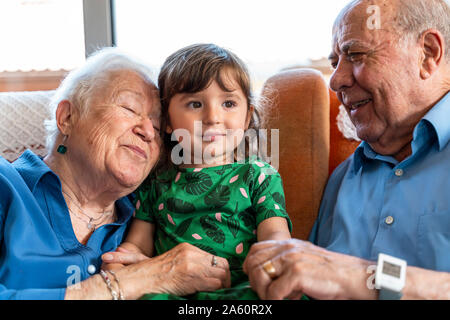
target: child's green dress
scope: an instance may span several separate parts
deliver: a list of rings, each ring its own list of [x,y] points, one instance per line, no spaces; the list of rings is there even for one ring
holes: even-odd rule
[[[273,217],[285,217],[291,231],[291,223],[285,208],[285,201],[281,178],[277,171],[268,164],[261,161],[251,161],[247,159],[244,163],[237,163],[201,169],[189,168],[185,169],[174,168],[154,177],[149,177],[139,188],[136,193],[136,218],[155,224],[155,244],[156,254],[161,254],[181,243],[188,242],[214,255],[227,258],[231,272],[232,288],[224,289],[213,292],[201,292],[185,297],[181,297],[165,294],[147,294],[142,299],[258,299],[257,295],[248,287],[248,279],[242,270],[242,264],[252,244],[256,242],[256,228],[261,221]]]

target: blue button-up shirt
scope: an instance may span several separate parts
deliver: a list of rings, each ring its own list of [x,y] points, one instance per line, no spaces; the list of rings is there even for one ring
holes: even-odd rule
[[[101,255],[106,252],[115,250],[121,242],[133,212],[133,207],[128,198],[119,199],[116,203],[118,218],[116,222],[102,226],[95,230],[85,246],[79,242],[74,233],[66,203],[62,194],[60,180],[38,156],[27,150],[21,157],[12,164],[0,157],[0,299],[63,299],[67,285],[75,284],[98,272],[101,266]]]
[[[380,252],[395,256],[406,260],[409,265],[441,271],[450,271],[450,93],[447,93],[418,123],[413,132],[412,155],[400,162],[392,157],[378,154],[365,142],[361,143],[352,156],[342,163],[331,176],[325,190],[318,216],[309,240],[327,249],[371,260],[376,260]]]

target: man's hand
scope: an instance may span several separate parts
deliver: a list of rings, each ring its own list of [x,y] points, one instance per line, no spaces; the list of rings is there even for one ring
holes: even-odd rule
[[[369,290],[366,284],[368,277],[367,268],[372,262],[342,254],[331,252],[307,242],[295,239],[281,241],[265,241],[257,243],[252,246],[243,266],[244,270],[249,276],[251,286],[262,299],[299,299],[303,293],[315,299],[376,299],[377,295],[376,290]],[[262,267],[263,263],[271,260],[276,272],[273,280]]]

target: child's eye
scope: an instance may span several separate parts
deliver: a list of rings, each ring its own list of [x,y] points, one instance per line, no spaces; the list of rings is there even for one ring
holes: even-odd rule
[[[201,102],[197,101],[192,101],[188,103],[188,105],[189,107],[194,109],[201,108],[202,106]]]
[[[236,103],[234,101],[228,100],[229,101],[225,101],[223,104],[224,107],[227,108],[231,108],[236,106]]]

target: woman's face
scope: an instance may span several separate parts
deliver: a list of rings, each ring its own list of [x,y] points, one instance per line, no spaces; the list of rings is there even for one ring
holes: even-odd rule
[[[131,71],[118,71],[111,74],[110,80],[105,87],[99,89],[89,102],[90,106],[86,115],[79,117],[69,138],[75,141],[70,148],[77,152],[71,152],[86,169],[85,174],[95,175],[98,181],[118,183],[123,187],[130,188],[137,187],[146,177],[154,166],[160,154],[160,139],[159,135],[160,107],[159,96],[156,88],[145,83],[139,75]]]

